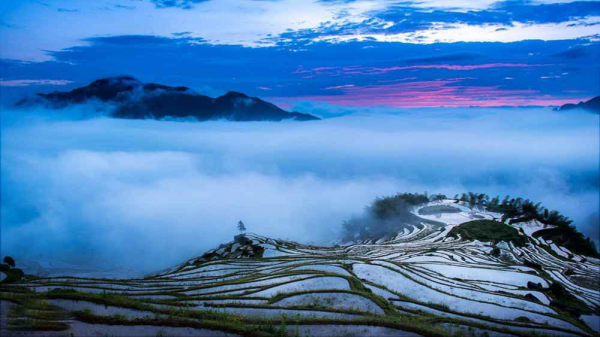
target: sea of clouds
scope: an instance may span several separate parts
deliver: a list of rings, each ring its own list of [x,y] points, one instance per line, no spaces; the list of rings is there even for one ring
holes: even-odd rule
[[[453,194],[469,191],[534,199],[571,217],[581,231],[598,241],[599,166],[599,116],[586,113],[561,113],[540,109],[428,109],[350,115],[313,122],[188,122],[89,118],[89,111],[4,111],[2,116],[1,171],[1,253],[25,259],[53,259],[75,263],[127,267],[146,272],[169,267],[232,239],[238,221],[243,220],[249,231],[272,237],[308,242],[323,242],[339,237],[342,221],[360,212],[376,197],[407,191]]]

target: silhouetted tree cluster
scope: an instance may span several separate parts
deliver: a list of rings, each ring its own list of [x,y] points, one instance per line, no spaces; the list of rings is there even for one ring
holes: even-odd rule
[[[511,224],[536,220],[545,225],[556,227],[536,232],[542,236],[564,246],[578,254],[598,256],[595,244],[576,229],[573,225],[571,220],[557,211],[549,209],[528,199],[518,198],[512,198],[507,195],[502,199],[498,196],[492,198],[486,194],[469,192],[455,195],[454,198],[467,204],[471,209],[501,213],[503,222],[507,221]],[[357,239],[373,239],[393,235],[399,231],[412,225],[421,227],[421,222],[439,223],[418,217],[411,212],[415,207],[430,202],[438,202],[448,199],[443,193],[430,195],[426,193],[401,193],[389,197],[377,198],[366,208],[363,216],[350,218],[352,219],[343,222],[344,238],[349,241]]]
[[[15,266],[16,268],[16,263],[14,259],[10,256],[5,256],[3,260],[3,262],[14,268]]]
[[[442,194],[434,194],[429,197],[429,199],[430,201],[435,202],[440,202],[444,200],[448,199],[446,195]]]
[[[509,223],[511,224],[536,220],[545,225],[558,227],[555,230],[543,232],[547,235],[551,235],[555,238],[562,237],[558,243],[563,243],[569,249],[588,255],[597,255],[597,250],[595,245],[590,238],[587,238],[572,225],[573,221],[556,210],[550,210],[546,207],[542,206],[540,202],[536,203],[528,199],[518,198],[512,198],[507,195],[501,200],[499,196],[491,198],[487,194],[468,192],[461,195],[458,200],[467,203],[471,209],[479,209],[503,214],[502,221],[503,222],[510,218]]]
[[[409,225],[414,225],[419,226],[423,220],[410,212],[415,207],[429,202],[430,199],[426,192],[424,194],[414,193],[403,193],[388,197],[379,197],[374,200],[371,205],[367,206],[364,215],[360,217],[356,217],[343,222],[344,236],[347,241],[356,239],[379,238],[388,235],[392,235]]]
[[[1,282],[6,283],[16,282],[20,280],[24,277],[24,273],[20,268],[16,268],[16,264],[14,259],[9,256],[5,256],[3,260],[4,263],[0,264],[0,272],[5,274],[6,278]]]
[[[490,211],[503,214],[503,223],[506,219],[511,218],[510,223],[516,223],[536,220],[544,224],[563,228],[571,226],[572,221],[557,211],[548,209],[542,206],[540,202],[536,203],[528,199],[516,198],[512,198],[507,195],[500,201],[499,195],[491,199],[487,194],[468,192],[461,195],[458,200],[462,201],[468,204],[470,208]]]

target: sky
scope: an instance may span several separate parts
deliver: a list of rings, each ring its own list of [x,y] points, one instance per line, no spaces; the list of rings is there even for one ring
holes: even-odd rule
[[[416,1],[378,0],[112,0],[87,1],[67,0],[13,0],[0,2],[0,72],[1,105],[8,106],[23,96],[38,92],[74,89],[106,76],[131,75],[145,82],[187,86],[202,94],[216,96],[232,90],[263,98],[288,109],[306,112],[325,106],[360,108],[385,107],[393,108],[436,107],[552,106],[589,99],[600,92],[600,1],[535,0],[475,1],[422,0]]]

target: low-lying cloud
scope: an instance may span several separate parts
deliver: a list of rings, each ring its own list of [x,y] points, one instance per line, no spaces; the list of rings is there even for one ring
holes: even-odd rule
[[[561,114],[545,109],[440,109],[432,110],[399,111],[395,114],[358,114],[315,122],[239,123],[217,121],[204,123],[74,118],[86,114],[80,110],[58,120],[56,111],[30,113],[5,111],[2,129],[2,253],[29,259],[48,258],[82,263],[92,261],[98,265],[132,267],[142,271],[152,271],[173,265],[231,239],[236,232],[237,221],[243,220],[249,231],[269,236],[304,241],[321,242],[339,237],[342,221],[362,211],[375,197],[402,192],[440,192],[450,195],[470,191],[530,198],[562,212],[573,219],[580,230],[598,240],[599,144],[598,115],[578,113]]]

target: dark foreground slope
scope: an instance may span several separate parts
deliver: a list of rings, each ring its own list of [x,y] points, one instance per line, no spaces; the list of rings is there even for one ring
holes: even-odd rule
[[[16,107],[23,108],[43,106],[52,109],[62,109],[87,104],[91,104],[101,112],[107,112],[112,116],[117,118],[140,119],[191,118],[201,121],[217,119],[224,119],[234,121],[275,121],[290,120],[303,121],[318,120],[319,118],[312,115],[295,112],[288,112],[272,104],[255,97],[250,97],[242,93],[230,92],[217,98],[213,98],[199,94],[186,87],[174,87],[151,83],[143,83],[134,78],[127,76],[121,76],[96,80],[90,84],[67,92],[39,93],[32,97],[25,98],[16,103]]]

